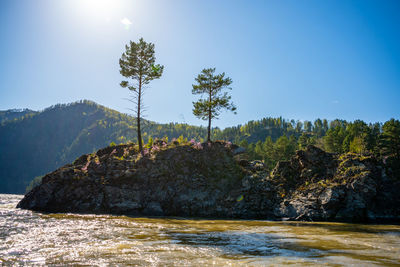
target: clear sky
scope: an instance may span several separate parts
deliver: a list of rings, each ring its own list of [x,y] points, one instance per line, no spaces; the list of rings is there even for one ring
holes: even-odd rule
[[[226,127],[269,116],[282,116],[289,119],[312,120],[318,118],[355,120],[360,119],[371,122],[400,118],[400,1],[300,0],[253,1],[211,0],[152,1],[84,0],[0,0],[0,110],[15,108],[27,108],[39,110],[54,104],[88,99],[125,113],[129,113],[128,90],[119,86],[121,79],[118,60],[129,40],[137,41],[140,37],[155,44],[157,62],[165,66],[164,75],[151,83],[144,100],[148,109],[145,118],[159,122],[184,122],[196,125],[205,124],[192,115],[192,102],[196,96],[192,96],[191,89],[195,76],[205,67],[216,67],[218,72],[225,72],[232,80],[232,99],[238,108],[238,114],[223,113],[214,125]]]

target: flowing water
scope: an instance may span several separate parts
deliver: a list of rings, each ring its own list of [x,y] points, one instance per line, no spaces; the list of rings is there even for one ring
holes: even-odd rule
[[[113,266],[117,265],[152,266],[260,266],[293,264],[303,266],[334,266],[351,265],[374,266],[400,266],[400,225],[374,225],[331,223],[282,222],[240,220],[211,220],[172,218],[134,218],[123,216],[100,215],[44,214],[14,208],[22,196],[18,195],[0,195],[0,265],[82,265]]]

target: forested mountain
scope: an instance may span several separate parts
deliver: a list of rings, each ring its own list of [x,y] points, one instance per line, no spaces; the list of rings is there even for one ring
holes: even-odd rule
[[[81,101],[70,104],[52,106],[40,112],[35,112],[30,110],[14,111],[0,111],[0,119],[3,121],[0,126],[0,193],[22,193],[33,178],[42,175],[76,159],[80,155],[93,152],[112,143],[125,143],[129,141],[136,142],[136,122],[135,118],[107,108],[90,101]],[[341,120],[330,121],[317,119],[313,122],[288,121],[282,118],[264,118],[258,121],[251,121],[243,125],[222,129],[216,128],[212,129],[212,140],[228,140],[248,148],[250,158],[263,160],[269,168],[273,168],[277,161],[289,159],[296,149],[300,149],[311,143],[330,152],[342,153],[352,151],[358,153],[370,152],[393,161],[398,161],[400,154],[400,122],[393,119],[383,124],[378,123],[370,124],[360,121],[348,122]],[[145,144],[151,138],[181,138],[194,139],[201,142],[205,140],[207,133],[207,128],[176,123],[162,124],[143,120],[142,135]]]
[[[26,109],[10,109],[12,110],[0,111],[0,124],[7,121],[23,118],[23,117],[33,115],[37,113],[37,112],[32,110]]]

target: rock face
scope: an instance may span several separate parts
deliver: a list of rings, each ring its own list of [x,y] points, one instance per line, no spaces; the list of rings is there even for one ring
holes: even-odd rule
[[[315,147],[311,146],[304,151],[298,151],[295,157],[289,162],[280,162],[272,172],[271,179],[283,183],[277,186],[278,192],[281,192],[282,200],[275,210],[275,216],[280,217],[286,217],[297,220],[351,221],[379,221],[385,219],[395,220],[400,218],[400,200],[396,191],[400,189],[400,182],[384,176],[384,168],[371,156],[361,156],[354,154],[345,154],[340,156],[329,154]]]
[[[138,153],[134,145],[121,145],[102,149],[93,154],[80,156],[73,164],[67,165],[45,176],[40,185],[32,189],[17,206],[21,208],[49,212],[108,213],[117,214],[159,216],[182,216],[219,218],[271,219],[346,221],[363,221],[400,220],[400,182],[387,176],[384,165],[377,162],[372,156],[347,154],[341,156],[330,154],[312,146],[303,151],[299,151],[289,162],[279,162],[270,174],[261,161],[247,161],[241,148],[226,142],[180,144],[176,142],[167,145],[161,141],[154,144],[151,151],[146,151],[144,156]]]

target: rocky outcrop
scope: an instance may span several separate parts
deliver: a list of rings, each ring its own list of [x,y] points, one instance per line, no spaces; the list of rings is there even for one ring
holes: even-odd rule
[[[105,148],[89,155],[83,155],[72,164],[67,165],[45,176],[40,185],[32,189],[19,203],[17,207],[33,210],[51,212],[111,213],[116,214],[158,216],[180,216],[224,218],[355,221],[399,220],[400,216],[400,199],[398,195],[400,182],[385,175],[385,166],[369,155],[346,154],[341,156],[327,153],[313,146],[299,152],[289,161],[279,163],[270,173],[261,161],[247,161],[243,149],[226,142],[180,144],[176,142],[168,144],[159,140],[142,155],[133,144]]]
[[[393,219],[398,218],[400,214],[398,199],[392,203],[393,198],[396,194],[394,188],[400,189],[398,182],[381,178],[383,169],[372,156],[361,156],[354,154],[346,154],[339,157],[325,152],[315,147],[309,147],[304,151],[298,151],[295,157],[289,162],[278,164],[272,173],[271,179],[285,182],[277,187],[285,196],[275,210],[275,216],[287,217],[291,219],[302,220],[354,221],[378,220],[386,217],[381,211],[393,208]],[[391,189],[387,188],[385,194],[391,195],[390,199],[379,198],[386,183],[395,186]],[[384,209],[377,209],[377,205],[387,205]],[[380,202],[385,199],[386,204]]]

